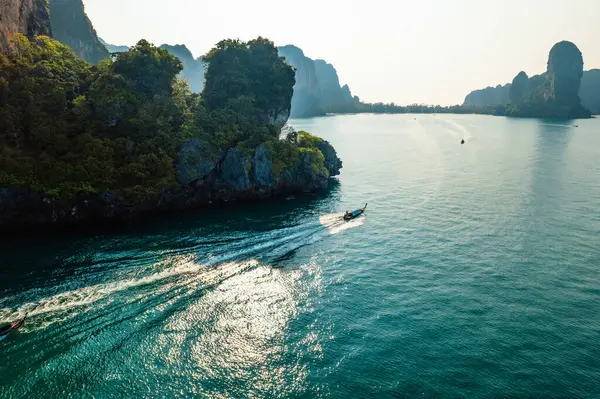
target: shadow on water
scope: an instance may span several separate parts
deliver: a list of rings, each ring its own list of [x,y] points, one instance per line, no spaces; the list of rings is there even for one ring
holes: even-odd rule
[[[85,229],[48,232],[16,237],[4,237],[0,243],[0,295],[5,296],[12,292],[18,292],[25,287],[30,288],[47,284],[48,280],[66,280],[75,273],[90,272],[89,268],[93,266],[100,270],[121,264],[138,265],[146,264],[159,254],[178,254],[187,253],[218,245],[233,248],[240,237],[249,237],[302,224],[310,220],[318,220],[319,215],[336,211],[336,205],[340,202],[341,188],[338,179],[331,179],[330,188],[311,194],[298,194],[249,202],[235,202],[211,206],[193,211],[158,215],[148,220],[126,225],[118,224],[111,228]],[[281,254],[283,261],[289,254]],[[100,252],[103,260],[97,260]]]
[[[188,310],[202,298],[213,293],[229,281],[243,282],[249,276],[279,274],[271,268],[290,264],[298,250],[352,226],[343,222],[337,213],[341,194],[340,185],[336,180],[330,189],[313,195],[300,195],[249,203],[234,203],[195,212],[165,216],[133,226],[122,227],[117,230],[34,236],[0,244],[0,319],[9,320],[28,312],[28,322],[22,332],[11,337],[5,353],[7,368],[0,367],[4,380],[24,392],[30,389],[38,389],[46,373],[58,367],[75,367],[81,356],[93,354],[100,363],[132,346],[136,347],[148,337],[168,334],[167,324],[180,313]],[[24,380],[22,370],[38,369],[38,373]],[[28,356],[21,355],[29,347],[41,348]],[[268,286],[266,294],[273,295]]]

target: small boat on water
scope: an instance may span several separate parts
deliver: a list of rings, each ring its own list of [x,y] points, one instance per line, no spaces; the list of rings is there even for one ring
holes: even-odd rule
[[[366,208],[368,204],[364,204],[366,205],[362,208],[352,211],[353,212],[348,211],[344,214],[343,219],[347,221],[351,220],[360,216],[365,213],[366,209]]]
[[[19,329],[25,322],[25,318],[22,318],[22,319],[8,323],[2,326],[0,326],[0,339],[1,339],[7,336],[11,333]]]

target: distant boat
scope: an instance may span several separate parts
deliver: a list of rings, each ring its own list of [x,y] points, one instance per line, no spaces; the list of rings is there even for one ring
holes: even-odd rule
[[[580,126],[578,125],[574,125],[572,126],[578,128]]]
[[[465,144],[465,140],[463,139],[461,142],[462,146],[463,145]]]
[[[343,219],[347,221],[351,220],[360,216],[365,213],[366,209],[366,208],[368,204],[364,204],[366,205],[362,208],[355,210],[351,212],[348,211],[344,214]]]
[[[7,336],[11,333],[17,330],[21,327],[22,327],[25,322],[25,318],[22,318],[22,319],[9,323],[1,327],[0,328],[0,338],[3,338]]]

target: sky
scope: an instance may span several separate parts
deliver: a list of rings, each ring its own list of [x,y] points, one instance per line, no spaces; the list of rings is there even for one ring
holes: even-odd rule
[[[252,39],[261,36],[271,39],[278,45],[293,44],[301,48],[309,58],[325,60],[335,66],[342,84],[348,84],[354,94],[368,102],[416,103],[449,105],[461,103],[471,90],[510,82],[521,69],[530,75],[545,72],[548,54],[553,44],[562,40],[573,41],[582,52],[586,69],[600,68],[600,0],[311,0],[293,1],[271,0],[225,0],[211,1],[183,0],[83,0],[88,14],[99,36],[111,44],[131,45],[143,38],[155,44],[185,44],[197,58],[205,53],[217,42],[226,38]]]

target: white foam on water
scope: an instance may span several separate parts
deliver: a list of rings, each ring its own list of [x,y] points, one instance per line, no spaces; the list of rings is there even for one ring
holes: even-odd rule
[[[157,273],[139,278],[84,287],[75,290],[63,292],[53,296],[41,299],[36,302],[25,303],[16,309],[5,308],[0,310],[0,320],[14,320],[26,314],[31,318],[38,316],[44,319],[41,327],[71,318],[86,310],[89,306],[102,300],[107,299],[120,292],[160,282],[171,278],[188,274],[193,275],[189,278],[179,281],[177,285],[183,285],[188,284],[195,279],[200,283],[210,285],[215,284],[232,275],[257,264],[255,261],[225,263],[216,268],[196,263],[192,254],[165,261],[160,263],[161,268],[166,262],[172,265]],[[168,283],[166,282],[155,290],[160,292]]]
[[[259,265],[255,257],[281,255],[323,239],[328,235],[336,234],[363,224],[365,220],[364,216],[345,222],[341,213],[334,213],[320,216],[318,224],[314,222],[272,231],[234,243],[232,250],[219,254],[202,258],[196,252],[171,256],[164,260],[141,268],[135,273],[143,276],[126,278],[121,280],[87,286],[72,290],[68,290],[11,308],[0,308],[0,320],[10,321],[15,320],[27,314],[32,322],[26,324],[24,331],[43,329],[52,324],[68,320],[87,311],[93,307],[104,306],[116,300],[126,303],[170,291],[176,288],[188,285],[196,289],[219,284],[231,277],[242,273]],[[119,299],[114,295],[145,286],[150,287]],[[241,258],[253,258],[242,262]],[[115,273],[113,278],[119,278],[119,274]]]
[[[365,217],[364,215],[346,222],[343,218],[343,213],[333,213],[321,216],[319,220],[322,226],[326,227],[329,234],[334,235],[346,230],[361,226],[365,221]]]

